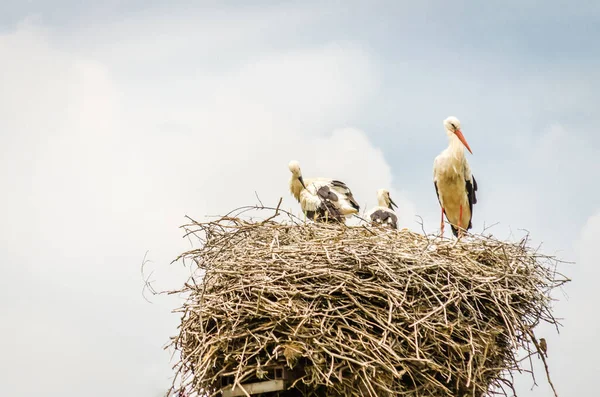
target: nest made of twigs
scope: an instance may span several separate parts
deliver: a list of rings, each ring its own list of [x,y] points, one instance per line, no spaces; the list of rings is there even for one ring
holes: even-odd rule
[[[529,363],[525,371],[533,371],[531,361],[518,356],[519,348],[527,357],[540,352],[533,330],[541,321],[558,324],[551,312],[551,291],[569,280],[556,271],[556,259],[542,255],[529,248],[527,238],[517,243],[502,242],[490,236],[468,235],[458,241],[415,233],[373,227],[301,222],[289,214],[289,222],[275,222],[272,215],[267,221],[253,222],[229,216],[212,222],[185,225],[189,233],[202,241],[200,248],[185,253],[177,259],[193,260],[199,271],[180,292],[187,293],[187,300],[179,310],[183,313],[179,333],[171,342],[180,355],[176,367],[179,383],[174,389],[190,396],[218,395],[222,389],[222,380],[229,377],[234,385],[268,378],[268,367],[282,363],[298,374],[294,385],[301,395],[382,396],[480,396],[484,394],[513,392],[512,373]]]

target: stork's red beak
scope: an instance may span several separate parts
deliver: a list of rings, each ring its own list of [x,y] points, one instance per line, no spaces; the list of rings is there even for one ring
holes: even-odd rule
[[[458,138],[463,144],[472,155],[473,153],[467,142],[460,129],[455,129],[454,133],[455,133]]]

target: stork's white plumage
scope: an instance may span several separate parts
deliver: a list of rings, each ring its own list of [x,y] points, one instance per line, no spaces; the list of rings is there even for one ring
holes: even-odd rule
[[[367,215],[367,218],[370,219],[373,224],[385,226],[397,229],[397,224],[398,218],[393,209],[398,207],[391,198],[389,191],[385,189],[381,189],[377,190],[378,206],[371,209]]]
[[[299,163],[296,161],[291,161],[288,166],[292,174],[290,181],[290,190],[292,194],[299,202],[303,211],[307,217],[313,220],[335,220],[344,222],[345,218],[357,213],[360,207],[354,199],[350,190],[344,182],[327,178],[316,178],[304,179],[302,175]]]
[[[452,116],[443,121],[449,140],[449,146],[435,158],[433,169],[434,184],[441,208],[441,233],[444,233],[444,213],[451,226],[453,234],[458,237],[463,230],[469,230],[472,226],[472,216],[473,206],[477,201],[476,197],[477,183],[472,173],[464,152],[465,147],[473,154],[462,133],[459,120]]]

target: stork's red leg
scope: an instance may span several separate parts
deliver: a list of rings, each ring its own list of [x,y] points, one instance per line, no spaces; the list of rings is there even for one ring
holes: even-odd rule
[[[445,212],[443,206],[441,209],[441,227],[440,225],[441,235],[445,234],[444,233],[444,214]]]

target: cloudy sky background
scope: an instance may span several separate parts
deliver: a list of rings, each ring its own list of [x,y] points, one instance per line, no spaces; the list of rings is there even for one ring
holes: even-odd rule
[[[347,182],[365,209],[375,204],[376,189],[389,186],[401,209],[401,225],[420,231],[416,215],[423,217],[428,232],[437,230],[439,210],[431,180],[433,159],[447,144],[441,121],[449,115],[458,116],[475,155],[468,157],[481,189],[474,219],[475,232],[497,222],[492,231],[500,238],[518,239],[526,228],[544,251],[577,263],[563,268],[573,280],[555,311],[565,325],[559,337],[548,327],[537,332],[548,339],[552,375],[561,397],[595,394],[599,362],[597,299],[600,232],[600,136],[596,128],[600,119],[600,3],[591,1],[425,1],[421,2],[275,1],[106,1],[96,6],[73,0],[0,3],[0,290],[0,336],[4,342],[0,373],[3,396],[161,396],[171,382],[170,353],[162,350],[179,321],[169,311],[178,304],[176,298],[152,298],[153,305],[143,300],[140,264],[148,249],[156,289],[176,287],[186,271],[168,262],[189,246],[178,228],[186,214],[199,219],[256,202],[255,190],[267,205],[284,198],[284,207],[297,209],[287,190],[289,159],[299,159],[307,176],[334,176]],[[550,391],[540,371],[536,390],[526,374],[518,378],[521,396],[549,396]]]

